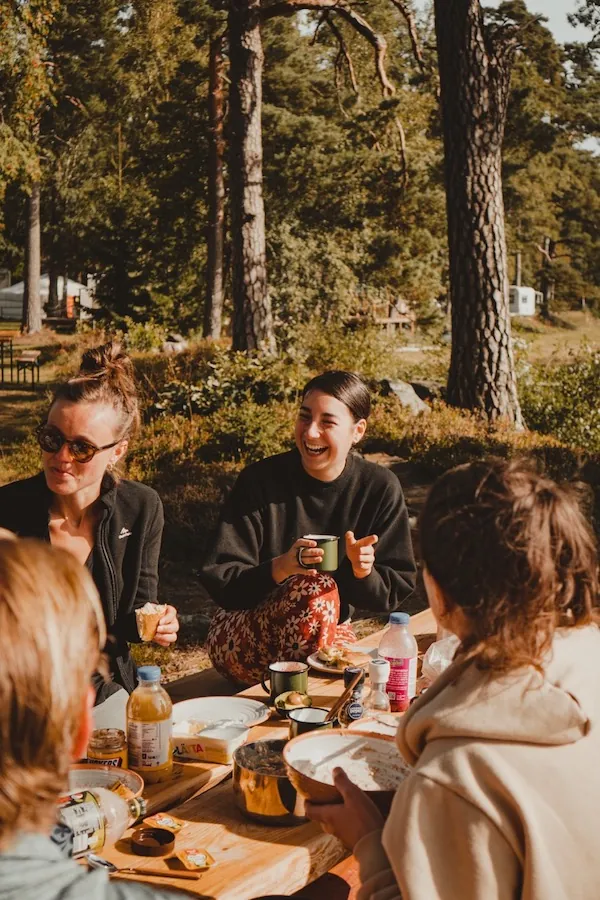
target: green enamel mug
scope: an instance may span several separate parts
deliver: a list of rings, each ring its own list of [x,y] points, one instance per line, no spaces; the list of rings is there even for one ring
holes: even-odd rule
[[[304,568],[313,569],[323,572],[333,572],[337,570],[339,565],[338,558],[338,553],[339,537],[332,535],[307,534],[302,536],[304,539],[314,541],[319,549],[323,550],[323,558],[321,562],[314,564],[303,563],[302,556],[303,551],[311,548],[298,548],[298,564]]]

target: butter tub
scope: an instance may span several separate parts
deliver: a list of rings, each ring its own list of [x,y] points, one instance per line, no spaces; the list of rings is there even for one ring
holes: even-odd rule
[[[228,764],[232,763],[235,750],[246,742],[250,731],[244,726],[231,725],[229,726],[208,728],[197,734],[178,734],[174,732],[172,737],[173,745],[174,760],[189,760]]]

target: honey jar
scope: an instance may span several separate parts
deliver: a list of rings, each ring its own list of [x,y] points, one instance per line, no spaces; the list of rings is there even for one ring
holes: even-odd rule
[[[128,768],[128,759],[127,742],[125,732],[119,729],[98,729],[93,732],[88,743],[87,754],[87,762],[95,764],[111,766],[122,768]]]

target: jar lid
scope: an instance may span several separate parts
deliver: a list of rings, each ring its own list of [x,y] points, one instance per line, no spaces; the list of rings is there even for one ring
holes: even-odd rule
[[[97,729],[93,731],[90,737],[88,745],[94,749],[117,750],[121,749],[126,746],[126,736],[124,730],[113,728],[108,728],[104,729]]]
[[[365,680],[365,670],[361,667],[351,666],[347,666],[344,670],[344,686],[348,687],[358,673],[362,673],[362,676],[355,687],[359,687],[363,685]]]
[[[131,845],[135,854],[146,856],[165,856],[173,851],[175,843],[175,837],[172,832],[162,828],[140,827],[133,832],[131,838]]]

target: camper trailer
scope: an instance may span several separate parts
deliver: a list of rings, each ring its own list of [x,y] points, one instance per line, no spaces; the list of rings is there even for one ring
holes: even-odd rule
[[[97,306],[92,291],[87,286],[67,278],[66,292],[64,288],[64,281],[61,275],[58,279],[58,295],[61,300],[60,310],[51,310],[43,308],[42,318],[57,316],[73,321],[91,319],[93,315],[93,311]],[[24,283],[20,282],[0,290],[0,319],[21,321],[23,311]],[[42,275],[40,279],[40,294],[43,307],[48,304],[50,280],[48,275]]]
[[[509,287],[509,311],[510,315],[519,316],[532,316],[536,314],[536,305],[541,305],[542,294],[536,291],[531,287],[513,285]]]

